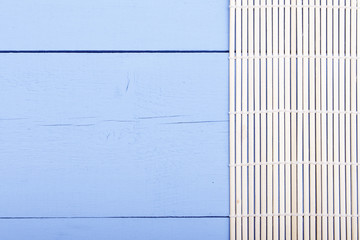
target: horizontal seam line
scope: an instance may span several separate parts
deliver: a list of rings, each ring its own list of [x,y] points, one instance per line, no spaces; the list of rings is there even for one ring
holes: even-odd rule
[[[166,219],[175,218],[173,219],[180,218],[196,219],[211,218],[229,218],[229,216],[111,216],[87,217],[86,216],[72,217],[61,216],[59,217],[0,217],[0,220],[25,220],[30,219],[28,220],[35,219]]]
[[[0,50],[0,53],[146,53],[197,53],[227,53],[230,51],[226,50]]]

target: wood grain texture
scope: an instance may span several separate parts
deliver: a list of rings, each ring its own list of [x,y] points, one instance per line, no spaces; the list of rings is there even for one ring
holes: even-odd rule
[[[184,0],[178,1],[156,0],[140,0],[136,1],[130,0],[66,0],[58,1],[36,0],[2,0],[1,4],[0,25],[1,35],[0,50],[228,50],[228,2],[216,0]]]
[[[75,219],[35,220],[0,220],[0,238],[8,240],[30,239],[39,240],[46,240],[51,239],[58,240],[84,240],[97,240],[101,239],[112,240],[138,240],[147,239],[151,240],[164,239],[181,240],[185,239],[190,240],[204,239],[215,240],[225,240],[229,238],[228,232],[224,230],[228,227],[228,219],[215,219],[210,219]]]
[[[0,216],[165,216],[174,215],[189,216],[204,215],[209,216],[228,215],[228,164],[227,66],[227,54],[22,54],[1,54],[0,59],[0,77],[1,81],[0,96],[0,188]]]

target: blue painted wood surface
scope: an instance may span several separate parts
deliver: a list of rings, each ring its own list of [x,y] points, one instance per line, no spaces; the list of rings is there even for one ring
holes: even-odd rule
[[[2,54],[0,58],[0,76],[1,80],[0,97],[0,159],[4,162],[0,166],[0,206],[0,216],[146,216],[228,216],[228,160],[227,142],[228,134],[227,111],[227,54],[13,54]]]
[[[0,50],[227,50],[228,1],[216,0],[183,0],[179,1],[159,0],[60,0],[55,1],[43,0],[1,0],[0,5],[1,9],[0,20]]]
[[[228,239],[228,53],[228,1],[214,0],[182,0],[178,1],[156,0],[67,0],[59,1],[37,0],[5,0],[0,2],[0,162],[0,240],[44,239],[86,240],[97,239]],[[39,53],[8,53],[32,50]],[[54,50],[58,53],[43,53]]]
[[[211,240],[228,239],[228,219],[216,219],[213,218],[209,219],[70,219],[34,220],[0,220],[0,239],[13,240],[25,239],[44,240],[115,240],[157,240],[161,239],[182,240],[192,240],[207,239]]]

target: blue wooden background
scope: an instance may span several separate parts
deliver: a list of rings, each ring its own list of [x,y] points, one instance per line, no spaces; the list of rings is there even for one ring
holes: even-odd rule
[[[1,0],[0,21],[0,239],[70,239],[228,239],[228,82],[228,2],[220,0],[181,0],[177,1],[157,0],[55,0]]]

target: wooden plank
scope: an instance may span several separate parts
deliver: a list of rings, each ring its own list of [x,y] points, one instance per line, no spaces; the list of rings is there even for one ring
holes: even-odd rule
[[[285,75],[284,77],[285,69],[285,58],[279,58],[279,84],[278,82],[279,90],[279,109],[285,109]],[[279,114],[279,162],[285,162],[285,114],[284,112]],[[282,163],[279,167],[279,213],[285,213],[285,167]],[[279,55],[285,55],[285,42],[284,44],[285,36],[285,8],[279,8]],[[284,216],[279,216],[279,239],[284,240],[285,238],[286,225]],[[284,4],[286,0],[279,0],[279,4]]]
[[[254,72],[255,68],[255,59],[248,59],[248,70],[249,74],[248,79],[248,98],[249,100],[248,105],[249,111],[255,111],[255,103],[254,99],[255,93],[255,76]],[[249,163],[254,163],[255,161],[255,118],[254,114],[249,114],[248,121],[248,127],[249,131],[248,136],[248,143]],[[255,190],[258,188],[255,188],[255,166],[250,166],[248,171],[249,187],[249,214],[255,214]],[[254,31],[248,31],[248,52],[249,56],[255,56]],[[255,239],[255,217],[249,217],[249,232],[248,239]],[[248,8],[248,29],[254,29],[254,21],[250,21],[254,16],[254,9]],[[248,1],[248,5],[252,6],[254,2]]]
[[[339,103],[340,111],[346,110],[345,95],[346,88],[345,87],[346,82],[345,77],[345,59],[340,59],[339,64]],[[340,154],[339,158],[341,163],[345,163],[346,155],[346,144],[344,144],[346,140],[346,125],[345,115],[341,114],[339,118],[339,133],[340,139],[339,141],[340,145],[339,150]],[[346,214],[346,170],[345,165],[340,165],[340,171],[339,175],[340,179],[340,214]],[[339,20],[339,55],[344,56],[346,52],[345,51],[345,9],[340,7]],[[346,239],[346,217],[340,217],[340,239]],[[346,0],[340,0],[340,6],[345,6]]]
[[[272,93],[273,101],[273,109],[279,109],[279,58],[274,58],[273,61],[273,95]],[[279,114],[274,112],[273,117],[273,161],[278,163],[279,159],[279,144],[280,140],[279,135]],[[279,166],[274,164],[273,169],[273,212],[278,214],[279,210]],[[278,56],[279,52],[279,45],[278,47],[279,41],[279,10],[272,10],[273,18],[273,42],[272,40],[273,46],[273,54]],[[273,239],[279,239],[279,217],[274,215],[273,220]],[[276,0],[275,3],[279,3]]]
[[[321,58],[317,57],[315,60],[315,110],[321,110],[321,64]],[[321,115],[318,111],[315,115],[315,156],[316,162],[321,162],[321,158],[322,154],[321,149]],[[321,165],[316,165],[315,167],[316,175],[315,180],[316,178],[316,213],[321,213],[322,205],[322,187],[321,183],[322,177]],[[316,8],[315,11],[315,53],[317,56],[321,55],[321,38],[320,40],[321,32],[321,23],[320,8]],[[316,238],[321,240],[321,234],[322,218],[318,215],[316,218]],[[315,4],[320,5],[322,1],[318,0],[315,0]]]
[[[266,96],[267,97],[266,104],[266,109],[273,109],[273,100],[279,96],[273,97],[272,92],[273,94],[273,59],[266,59],[266,74],[267,72],[266,81],[266,87],[267,91]],[[266,115],[267,122],[266,123],[267,130],[266,138],[267,136],[266,145],[267,153],[266,160],[269,164],[274,162],[274,156],[278,153],[274,153],[273,148],[273,141],[274,143],[273,134],[273,116],[276,115],[271,113]],[[273,169],[272,165],[268,165],[266,170],[267,178],[267,186],[266,190],[267,200],[266,212],[269,214],[273,214],[273,197],[274,193],[273,186]],[[266,9],[266,33],[267,37],[266,44],[266,53],[264,50],[264,54],[273,54],[273,31],[272,27],[274,23],[273,22],[273,9]],[[266,227],[267,231],[266,235],[268,240],[272,240],[273,232],[277,230],[273,229],[273,222],[274,218],[270,215],[267,219]]]
[[[260,110],[266,110],[267,90],[268,84],[267,86],[266,63],[266,39],[266,12],[265,8],[260,8],[260,12],[259,17],[260,26],[253,31],[259,31],[260,33],[259,37],[260,37],[259,43],[260,47],[260,83],[259,98]],[[259,176],[261,184],[260,187],[260,213],[265,215],[267,212],[267,199],[272,197],[269,192],[267,195],[267,165],[260,165],[260,172]],[[267,124],[266,113],[261,113],[260,116],[260,162],[264,164],[267,160]],[[260,233],[261,239],[267,239],[267,217],[263,215],[260,219]],[[265,0],[260,0],[260,5],[265,6],[266,2]]]
[[[334,214],[340,214],[340,165],[334,165]],[[334,151],[333,156],[334,154],[334,162],[339,164],[340,160],[340,142],[339,138],[340,134],[340,128],[339,124],[340,120],[340,116],[334,114],[334,125],[333,129],[334,133],[333,141]],[[334,59],[334,110],[340,110],[340,104],[339,100],[340,96],[339,90],[340,84],[340,75],[339,71],[340,65],[340,59]],[[339,23],[339,10],[334,10],[334,26],[333,30],[334,30],[333,34],[334,38],[333,37],[334,43],[333,42],[334,49],[334,55],[339,55],[339,39],[338,37],[340,28]],[[340,239],[340,217],[334,217],[334,239],[336,240]]]
[[[356,56],[356,49],[357,45],[356,38],[356,1],[351,1],[351,21],[350,19],[351,28],[350,32],[351,36],[351,49],[347,53],[352,56]],[[351,168],[351,214],[356,215],[358,212],[357,193],[358,187],[356,183],[356,179],[357,169],[354,164]],[[350,74],[351,80],[350,86],[351,90],[351,111],[356,112],[356,100],[357,96],[356,91],[357,84],[356,63],[356,59],[351,59],[351,72]],[[352,164],[357,162],[356,155],[357,150],[356,141],[357,136],[356,131],[356,115],[352,113],[350,117],[351,119],[351,126],[350,130],[351,138],[351,160]],[[351,239],[358,239],[358,231],[357,226],[358,218],[353,217],[355,218],[351,218],[351,225],[352,232]],[[350,206],[347,207],[350,208]]]
[[[250,105],[249,97],[250,93],[248,93],[249,88],[248,79],[249,73],[248,69],[249,65],[249,59],[242,59],[241,79],[242,89],[241,97],[242,99],[242,103],[241,110],[246,111]],[[242,132],[241,145],[242,143],[241,160],[242,163],[246,163],[250,160],[249,158],[250,154],[248,151],[249,140],[250,138],[248,128],[249,127],[248,122],[249,116],[244,114],[243,115],[237,115],[242,118],[242,123],[241,128]],[[248,167],[242,167],[241,183],[242,185],[242,208],[241,213],[245,215],[248,214],[249,204],[249,195],[248,193],[250,188],[249,185],[250,181],[248,181],[249,173]],[[248,14],[247,16],[248,9],[243,9],[242,11],[241,28],[238,30],[242,30],[241,35],[241,43],[242,55],[245,56],[247,55],[249,51],[247,37],[248,39],[248,20],[247,22]],[[248,217],[242,217],[242,238],[247,239],[249,234],[248,225]],[[246,6],[248,5],[247,0],[245,0],[241,3]],[[237,73],[240,74],[240,72]]]
[[[241,216],[244,199],[242,193],[242,176],[242,168],[244,167],[238,166],[236,168],[236,215],[238,216],[236,219],[236,239],[240,239],[242,235],[242,230],[243,226],[242,222],[243,218],[239,216]],[[243,159],[247,159],[247,157],[243,157],[246,151],[245,146],[243,149],[242,144],[248,142],[243,138],[242,133],[244,128],[242,120],[242,117],[239,113],[236,117],[236,122],[235,124],[236,128],[235,132],[236,138],[236,163],[239,164],[241,163]],[[242,106],[242,91],[246,90],[242,86],[243,81],[242,76],[242,59],[239,57],[236,60],[236,72],[235,76],[236,80],[234,86],[235,84],[235,106],[236,112],[241,112]],[[236,28],[236,56],[242,56],[243,51],[242,44],[242,36],[245,35],[241,33],[242,19],[242,14],[241,9],[237,8],[236,11],[236,24],[234,21]]]
[[[2,162],[0,169],[1,216],[51,216],[156,215],[228,215],[228,153],[228,109],[227,54],[80,54],[76,55],[60,54],[2,54],[0,58],[1,85],[0,92],[0,158]]]
[[[37,219],[29,220],[1,220],[0,229],[0,238],[10,240],[36,239],[39,240],[52,239],[73,240],[82,239],[93,240],[102,239],[113,240],[122,239],[126,240],[149,239],[173,239],[177,240],[184,239],[210,239],[223,240],[228,239],[228,219],[204,218],[206,219],[193,219],[186,218],[182,219],[51,219],[41,220]]]
[[[285,166],[285,213],[291,214],[291,189],[292,185],[291,178],[291,167],[288,163]],[[289,110],[291,107],[291,100],[290,91],[291,79],[290,58],[285,56],[285,90],[284,94],[285,98],[285,108],[283,109]],[[290,112],[285,112],[285,162],[291,163],[291,148],[290,139],[291,135],[290,116]],[[288,56],[292,53],[290,51],[291,37],[291,30],[290,23],[291,23],[290,12],[291,9],[288,5],[285,9],[285,29],[284,27],[285,35],[285,55]],[[291,221],[292,217],[288,215],[285,218],[285,233],[286,239],[291,239],[291,235],[292,231],[291,232],[292,225]]]
[[[255,57],[254,62],[254,76],[253,80],[254,84],[254,107],[255,111],[260,110],[260,94],[261,68],[260,63],[261,59]],[[254,130],[255,134],[254,138],[255,160],[254,162],[258,164],[261,160],[261,151],[260,147],[261,143],[261,133],[260,131],[261,117],[259,113],[256,113],[254,117],[255,122],[254,125]],[[255,165],[255,199],[255,214],[261,214],[261,187],[260,183],[261,179],[261,170],[259,165]],[[254,7],[254,21],[253,25],[254,29],[254,55],[259,57],[260,53],[260,31],[255,31],[255,29],[260,29],[260,8]],[[261,239],[261,217],[257,216],[255,219],[255,240]],[[261,5],[261,0],[255,1],[255,6]]]
[[[229,204],[230,224],[230,240],[236,240],[236,216],[235,218],[236,210],[236,170],[234,165],[236,162],[236,136],[235,132],[236,128],[235,123],[235,114],[230,114],[229,117],[229,189],[229,196],[230,200]],[[229,19],[229,111],[230,113],[235,111],[235,96],[235,83],[236,72],[235,65],[235,48],[236,28],[235,23],[236,12],[235,8],[230,8]],[[229,5],[234,5],[236,0],[231,0]]]
[[[304,103],[303,96],[307,89],[304,92],[303,85],[306,80],[307,80],[307,76],[304,77],[303,73],[304,65],[304,59],[296,59],[295,63],[297,64],[297,109],[307,109],[307,106],[304,108],[303,103]],[[304,114],[297,114],[297,142],[296,146],[297,150],[297,161],[304,161],[304,155],[303,157],[304,148],[308,148],[308,146],[302,144],[306,141],[303,137],[304,135],[303,124]],[[298,165],[297,168],[297,213],[304,213],[304,202],[303,198],[304,192],[304,179],[303,170],[304,166]],[[304,35],[303,28],[303,13],[304,9],[300,7],[296,9],[296,15],[297,33],[296,31],[297,43],[296,41],[297,50],[296,55],[304,54],[303,49],[303,39]],[[303,216],[298,216],[297,223],[297,239],[305,239],[304,234],[303,226],[305,222]],[[297,4],[300,5],[302,4],[302,0],[297,0]],[[309,115],[305,114],[305,118]]]
[[[334,79],[333,75],[334,71],[334,59],[327,59],[327,110],[334,110],[334,89],[333,87],[334,83]],[[334,55],[333,40],[333,33],[334,23],[333,21],[334,9],[331,8],[332,2],[328,1],[327,4],[327,29],[327,53]],[[335,188],[334,183],[334,166],[328,165],[328,178],[327,183],[328,185],[327,190],[328,210],[329,214],[334,214],[334,192]],[[334,137],[333,126],[333,114],[328,114],[327,118],[328,122],[327,127],[327,156],[330,163],[334,162],[334,142],[333,135]],[[329,216],[328,221],[328,239],[335,239],[334,232],[334,218]]]
[[[315,166],[311,164],[310,169],[310,175],[309,179],[310,185],[310,214],[313,216],[310,216],[310,239],[316,239],[316,219],[314,215],[316,212],[316,191],[315,187],[316,183],[315,176]],[[315,59],[310,57],[309,64],[309,110],[316,110],[315,103]],[[309,121],[309,143],[310,147],[309,152],[309,158],[311,162],[315,162],[316,158],[316,152],[315,148],[316,144],[315,134],[316,130],[315,123],[315,114],[310,112]],[[315,28],[314,24],[315,18],[315,8],[310,8],[309,11],[309,55],[315,55]],[[309,0],[309,5],[316,5],[315,0]]]
[[[69,0],[57,1],[35,0],[3,0],[1,4],[2,13],[0,17],[1,41],[0,50],[200,50],[228,50],[228,1],[208,0],[201,0],[197,1],[187,0],[176,1],[158,0],[149,1],[143,0],[138,1],[126,0],[81,0],[75,1]]]
[[[290,35],[290,54],[293,56],[290,59],[290,78],[288,82],[290,83],[290,99],[289,104],[290,108],[286,108],[293,110],[297,108],[297,95],[301,95],[301,92],[297,85],[299,80],[298,71],[297,60],[295,56],[292,55],[297,55],[297,31],[301,31],[297,27],[297,21],[296,8],[291,6],[290,11],[290,22],[291,24],[289,33]],[[297,122],[296,113],[291,113],[289,117],[290,117],[290,158],[289,158],[292,163],[297,163],[299,161],[297,153],[297,148],[299,144],[297,141]],[[297,181],[297,165],[294,164],[290,166],[289,175],[290,173],[290,189],[292,190],[287,193],[291,196],[291,213],[297,212],[299,203],[297,197],[298,191],[297,189],[299,185]],[[298,232],[298,222],[297,216],[291,216],[291,238],[296,240]],[[292,0],[291,3],[293,5],[297,5],[296,0]]]
[[[350,177],[351,171],[350,167],[348,164],[345,168],[345,177],[346,195],[345,200],[345,211],[348,217],[346,217],[346,239],[352,239],[351,230],[351,217],[348,216],[351,214],[351,175]],[[351,78],[351,62],[348,57],[345,61],[345,111],[351,111]],[[345,116],[345,162],[350,163],[351,161],[351,129],[351,115],[347,114]],[[351,52],[351,33],[350,35],[351,27],[350,29],[351,23],[350,8],[346,8],[345,13],[345,38],[344,55],[350,56]],[[351,6],[351,1],[345,1],[345,6]]]
[[[319,170],[321,173],[320,181],[321,191],[321,213],[329,213],[328,202],[328,166],[326,165],[329,160],[329,157],[327,153],[327,141],[330,137],[327,131],[327,125],[329,121],[329,117],[331,114],[322,113],[320,120],[320,137],[321,141],[320,146],[320,153],[321,158],[317,161],[324,163]],[[320,109],[326,112],[328,103],[327,102],[327,88],[329,87],[327,71],[330,67],[327,63],[327,58],[321,58],[320,61]],[[320,30],[321,34],[320,39],[320,54],[323,56],[331,52],[329,48],[330,46],[327,42],[327,15],[326,2],[321,0],[321,6],[324,7],[320,9]],[[329,239],[328,236],[329,233],[328,228],[329,223],[328,222],[329,218],[324,216],[321,220],[322,222],[321,231],[321,235],[322,239]]]
[[[304,201],[303,199],[304,208],[303,213],[310,214],[310,183],[309,165],[305,164],[303,167],[303,173],[304,177],[303,187]],[[309,83],[309,65],[309,58],[303,58],[303,109],[310,109],[309,100]],[[304,161],[310,161],[310,150],[309,118],[310,120],[309,114],[304,114],[303,139],[303,153]],[[308,56],[309,52],[309,8],[304,8],[303,11],[303,54]],[[310,216],[304,216],[304,227],[303,225],[304,233],[304,240],[310,239]],[[308,4],[309,0],[304,2]]]

